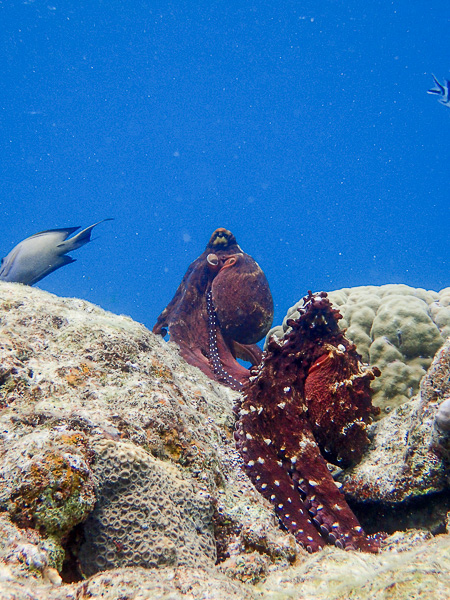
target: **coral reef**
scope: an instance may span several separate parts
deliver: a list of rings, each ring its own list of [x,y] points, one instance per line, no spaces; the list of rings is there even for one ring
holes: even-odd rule
[[[369,501],[381,501],[386,504],[393,504],[448,490],[450,479],[448,452],[439,444],[435,424],[440,408],[450,394],[450,338],[438,352],[430,368],[420,385],[420,393],[410,401],[398,407],[382,420],[374,425],[371,434],[371,445],[360,463],[343,473],[340,479],[343,483],[346,493],[352,497]],[[448,501],[446,510],[450,509]]]
[[[430,535],[408,532],[386,539],[386,550],[380,555],[365,553],[353,554],[353,560],[349,561],[347,552],[336,553],[332,548],[328,548],[318,555],[318,561],[303,563],[294,567],[288,572],[275,572],[266,579],[263,586],[268,598],[279,597],[288,600],[337,600],[353,598],[359,600],[378,600],[384,598],[392,600],[399,600],[417,598],[445,598],[448,594],[450,576],[446,570],[450,555],[447,540],[442,537],[432,539]],[[436,569],[443,574],[435,579],[432,573]]]
[[[340,315],[323,293],[305,296],[297,320],[288,320],[289,332],[281,339],[270,340],[261,365],[251,371],[251,376],[243,391],[243,398],[238,407],[239,418],[235,436],[249,476],[257,489],[274,504],[278,515],[286,528],[294,534],[299,543],[311,552],[321,549],[326,542],[333,543],[342,548],[358,548],[369,551],[377,551],[377,544],[366,537],[358,521],[335,484],[324,458],[346,464],[359,460],[369,441],[366,431],[367,423],[374,412],[370,396],[370,382],[379,373],[363,367],[354,345],[347,340],[338,326]]]
[[[21,578],[37,578],[57,586],[61,585],[62,581],[58,572],[61,568],[64,554],[59,545],[50,538],[43,536],[33,528],[25,528],[19,529],[11,520],[7,513],[3,512],[0,516],[0,540],[7,540],[8,544],[0,544],[0,597],[4,598],[1,583],[4,572],[1,567],[7,565]]]
[[[4,600],[66,600],[160,597],[202,599],[323,600],[341,597],[410,599],[417,591],[431,600],[444,597],[450,583],[450,538],[444,503],[435,511],[436,499],[448,495],[448,470],[447,437],[435,425],[438,408],[449,396],[450,352],[444,344],[422,384],[420,394],[366,429],[372,442],[359,465],[339,474],[354,512],[372,489],[375,512],[370,531],[383,529],[389,503],[404,516],[412,514],[408,499],[418,497],[422,503],[421,520],[408,523],[434,531],[397,532],[381,543],[380,554],[358,553],[327,545],[322,552],[309,555],[279,523],[271,503],[258,493],[247,476],[233,439],[235,419],[233,408],[240,394],[211,380],[181,358],[176,344],[167,343],[127,317],[114,315],[79,299],[65,299],[19,284],[0,282],[0,597]],[[163,524],[166,546],[177,546],[166,555],[162,546],[150,549],[159,566],[151,568],[148,555],[133,546],[138,525],[149,528],[149,539],[157,539],[157,526]],[[143,511],[129,510],[130,493],[142,494],[150,508],[160,507],[162,493],[166,503],[151,521]],[[118,566],[81,579],[80,564],[91,556],[95,571],[103,558]],[[162,487],[138,480],[135,471],[161,476]],[[125,449],[124,476],[119,483],[120,469],[113,469]],[[364,486],[373,468],[372,481],[380,477],[380,488]],[[398,482],[406,494],[405,500],[390,493]],[[110,520],[113,511],[104,500],[114,500],[118,521]],[[137,553],[131,560],[147,566],[130,566],[127,550]],[[120,542],[116,537],[119,522],[125,526]],[[357,514],[359,519],[368,512],[366,503]],[[132,501],[143,509],[140,497]],[[318,371],[329,363],[319,361]],[[165,516],[171,517],[166,533]],[[106,556],[112,545],[115,556]],[[99,555],[92,558],[95,544]]]
[[[240,389],[242,384],[248,377],[248,370],[236,361],[236,357],[247,360],[256,366],[261,360],[261,350],[254,344],[267,334],[273,319],[273,302],[267,280],[262,270],[252,257],[242,251],[231,232],[222,228],[214,231],[204,252],[189,267],[171,302],[158,317],[153,332],[164,336],[169,330],[171,340],[179,344],[181,354],[186,361],[202,370],[206,375],[234,389]]]
[[[210,568],[122,568],[100,573],[83,582],[62,585],[54,571],[48,569],[45,576],[29,575],[25,564],[15,560],[0,565],[0,592],[2,600],[30,599],[35,600],[117,600],[121,598],[166,598],[172,600],[279,600],[339,600],[345,598],[357,598],[361,600],[377,600],[382,597],[397,600],[408,600],[419,597],[435,600],[446,598],[450,583],[450,535],[443,535],[434,537],[424,532],[407,532],[393,535],[385,541],[386,547],[382,554],[343,552],[330,546],[321,553],[303,557],[293,565],[274,568],[254,552],[230,559],[218,569]],[[23,557],[36,549],[36,545],[30,544],[21,550]]]
[[[167,542],[173,550],[166,561],[171,564],[212,564],[217,550],[212,539],[224,558],[242,548],[252,550],[255,543],[268,555],[282,557],[286,546],[293,552],[288,536],[280,532],[269,505],[264,504],[241,469],[241,462],[232,437],[234,426],[233,402],[237,393],[208,379],[180,358],[175,344],[167,343],[127,317],[117,316],[77,299],[61,299],[39,290],[16,284],[1,283],[0,306],[0,441],[3,460],[0,466],[0,508],[22,527],[35,527],[54,549],[54,565],[67,577],[76,577],[80,559],[89,573],[103,564],[122,566],[130,565],[130,558],[125,550],[135,548],[133,527],[126,528],[126,536],[118,542],[124,552],[116,552],[110,564],[107,554],[118,532],[110,523],[103,526],[98,517],[109,510],[100,500],[114,475],[101,462],[103,444],[113,444],[118,453],[123,444],[132,444],[136,456],[146,455],[142,471],[165,473],[162,486],[163,494],[172,489],[173,501],[167,500],[167,509],[158,509],[163,523],[170,513],[178,533],[172,538],[168,527]],[[127,510],[127,489],[148,490],[147,504],[161,505],[161,490],[147,482],[130,481],[114,497],[119,512]],[[134,555],[133,561],[145,564],[164,561],[154,548],[149,554],[143,546],[141,557]],[[94,540],[89,529],[97,520],[103,534]],[[157,535],[145,518],[148,513],[143,511],[144,524],[149,526],[148,539],[155,540]],[[87,566],[87,557],[96,543],[99,555]],[[246,533],[253,528],[265,532],[252,538]],[[270,531],[273,540],[265,551]]]
[[[212,525],[213,508],[209,497],[200,491],[195,490],[192,482],[183,478],[176,468],[150,456],[146,451],[129,443],[104,440],[96,445],[96,462],[93,469],[96,479],[100,482],[97,488],[97,504],[84,525],[85,540],[78,554],[84,575],[91,575],[99,571],[120,566],[153,567],[166,565],[213,566],[216,558],[216,549]]]
[[[429,291],[400,284],[389,284],[381,286],[363,286],[352,288],[345,288],[327,293],[329,298],[343,316],[339,326],[346,329],[346,336],[355,343],[363,361],[379,367],[382,374],[373,384],[373,403],[381,408],[380,417],[384,417],[391,410],[409,400],[418,391],[420,381],[425,374],[435,354],[450,333],[450,288],[445,288],[439,292]],[[296,317],[298,303],[288,310],[282,326],[277,326],[268,333],[267,340],[273,332],[281,337],[288,328],[287,319]]]

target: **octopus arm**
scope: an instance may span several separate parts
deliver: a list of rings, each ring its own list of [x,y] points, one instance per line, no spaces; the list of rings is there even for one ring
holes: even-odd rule
[[[276,514],[286,529],[292,533],[300,544],[310,552],[320,550],[324,546],[325,541],[310,520],[308,512],[298,493],[294,480],[289,476],[287,471],[280,465],[276,455],[265,444],[261,445],[257,440],[253,442],[245,438],[238,442],[241,451],[248,476],[258,491],[274,505]]]
[[[339,547],[349,549],[359,549],[370,552],[378,552],[378,544],[367,537],[356,517],[350,508],[328,469],[327,464],[312,436],[305,444],[305,436],[302,441],[301,460],[296,461],[292,476],[299,482],[298,489],[303,498],[304,503],[314,524],[320,531],[325,540],[329,543],[333,543]]]
[[[259,367],[253,370],[250,378],[244,387],[236,433],[239,448],[251,479],[257,489],[272,501],[282,521],[294,534],[297,540],[311,551],[318,550],[327,542],[346,549],[359,549],[370,552],[378,552],[378,541],[367,537],[332,477],[320,450],[338,459],[352,461],[361,456],[369,441],[366,432],[366,425],[373,413],[370,394],[370,381],[377,373],[363,370],[356,350],[339,330],[337,322],[340,316],[327,300],[325,292],[313,296],[310,292],[299,310],[300,318],[286,322],[291,329],[281,342],[271,341]],[[295,522],[303,525],[295,533],[288,523],[294,511],[285,509],[288,504],[295,507]],[[301,511],[312,528],[306,528]]]
[[[216,327],[209,332],[210,340],[214,340],[209,347],[209,359],[212,366],[215,379],[228,386],[234,389],[240,390],[243,384],[248,378],[249,371],[237,361],[225,339],[219,327]]]
[[[249,362],[254,366],[258,365],[261,361],[262,357],[262,350],[255,344],[240,344],[239,342],[233,341],[232,345],[235,357]]]

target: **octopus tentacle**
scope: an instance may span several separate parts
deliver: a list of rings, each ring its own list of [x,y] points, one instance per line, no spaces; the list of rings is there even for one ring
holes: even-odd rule
[[[306,506],[298,492],[298,478],[296,483],[294,478],[289,476],[285,466],[271,446],[274,442],[269,438],[265,438],[263,445],[257,437],[253,438],[252,434],[244,433],[243,428],[239,426],[234,436],[243,458],[247,473],[255,486],[262,495],[274,504],[277,516],[286,528],[298,538],[300,543],[311,552],[321,549],[325,542],[311,522]],[[255,412],[259,412],[259,407]]]
[[[317,551],[327,542],[346,549],[358,548],[372,553],[378,550],[378,544],[367,537],[331,475],[317,439],[320,435],[320,425],[324,430],[324,441],[330,445],[328,455],[333,456],[338,452],[348,460],[360,457],[368,442],[365,425],[375,411],[371,405],[369,383],[377,373],[363,367],[354,347],[344,336],[337,325],[337,320],[340,316],[323,294],[315,296],[308,294],[298,320],[288,322],[292,329],[280,342],[271,340],[260,367],[252,370],[250,379],[244,386],[243,397],[237,410],[239,416],[235,435],[248,475],[257,489],[274,504],[277,514],[284,525],[308,551]],[[351,431],[348,440],[341,432]]]
[[[242,383],[232,375],[225,370],[224,366],[219,353],[217,334],[218,328],[218,323],[212,299],[212,293],[210,289],[206,296],[206,301],[208,316],[208,329],[209,351],[209,359],[214,373],[218,381],[225,383],[233,389],[238,390],[242,389]]]

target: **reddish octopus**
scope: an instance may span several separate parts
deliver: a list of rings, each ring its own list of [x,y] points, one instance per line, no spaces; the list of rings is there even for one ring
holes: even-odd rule
[[[241,389],[242,385],[248,378],[249,371],[235,359],[240,358],[255,365],[260,362],[262,353],[256,342],[263,338],[270,329],[273,318],[273,302],[268,283],[264,273],[252,257],[242,251],[232,233],[222,227],[214,231],[204,252],[189,267],[172,300],[159,316],[152,332],[165,336],[168,328],[171,340],[180,345],[180,353],[187,362],[199,368],[209,377],[235,389]]]
[[[248,383],[244,386],[243,397],[237,408],[238,419],[235,437],[249,477],[259,492],[273,503],[280,521],[308,551],[313,552],[321,549],[327,543],[332,543],[341,548],[378,552],[378,541],[366,536],[329,471],[326,460],[344,466],[358,461],[369,442],[365,427],[376,410],[371,404],[370,383],[379,373],[378,369],[363,367],[355,346],[348,341],[338,326],[339,312],[334,309],[324,293],[305,296],[298,320],[288,320],[291,331],[280,341],[272,337],[260,366],[252,369]]]
[[[341,316],[332,306],[324,292],[306,296],[298,319],[287,321],[291,330],[279,341],[273,336],[264,355],[255,343],[268,332],[273,318],[273,302],[264,273],[253,259],[242,251],[231,231],[219,227],[213,234],[204,252],[189,267],[171,302],[158,318],[153,332],[164,335],[169,331],[172,340],[180,346],[181,355],[211,378],[244,393],[236,409],[238,417],[235,438],[249,477],[259,492],[273,503],[280,521],[309,552],[320,550],[328,542],[342,548],[378,552],[379,540],[366,536],[329,471],[326,460],[343,467],[358,461],[369,442],[366,431],[367,424],[377,411],[371,404],[370,381],[380,374],[378,369],[363,366],[355,347],[338,327]],[[236,361],[240,357],[255,365],[251,372]]]

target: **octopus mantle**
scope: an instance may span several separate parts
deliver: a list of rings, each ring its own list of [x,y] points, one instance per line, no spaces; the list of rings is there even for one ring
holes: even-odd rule
[[[159,316],[152,332],[165,336],[168,330],[171,340],[179,345],[181,354],[186,361],[202,370],[207,376],[235,389],[241,389],[250,372],[235,359],[239,358],[256,365],[260,362],[262,353],[256,342],[263,338],[271,327],[273,316],[273,302],[268,283],[264,273],[254,259],[240,248],[233,234],[224,228],[218,228],[213,233],[204,252],[190,265],[172,300]]]
[[[324,293],[312,295],[309,291],[297,320],[287,321],[291,329],[280,341],[272,337],[260,365],[252,369],[249,381],[244,385],[243,398],[237,408],[238,420],[235,435],[237,446],[243,458],[248,475],[259,492],[274,504],[278,516],[283,524],[309,552],[320,550],[325,543],[332,543],[341,548],[378,552],[378,541],[366,536],[329,471],[327,461],[343,466],[359,461],[369,442],[365,427],[376,412],[371,402],[370,381],[380,374],[378,369],[364,367],[354,345],[347,339],[338,327],[339,312],[334,309]]]

